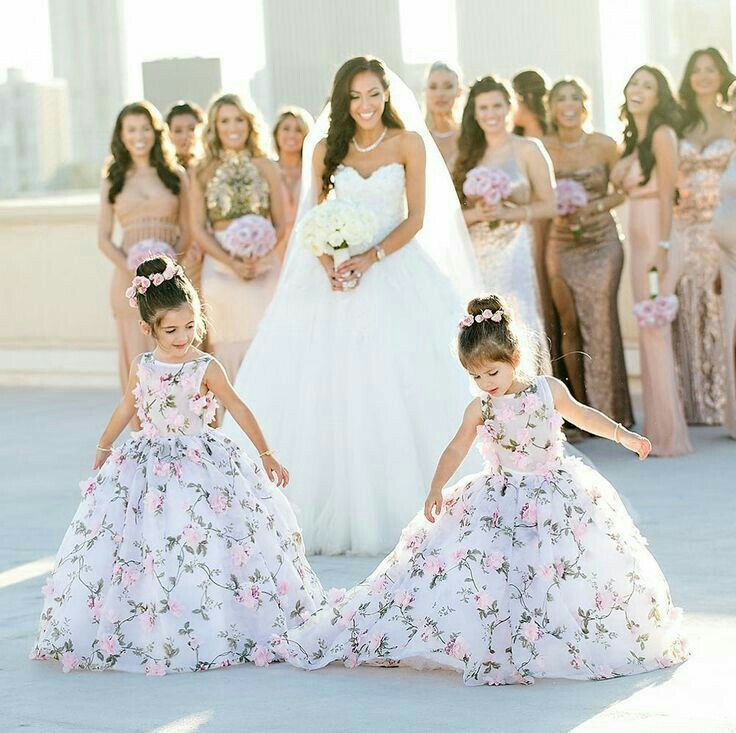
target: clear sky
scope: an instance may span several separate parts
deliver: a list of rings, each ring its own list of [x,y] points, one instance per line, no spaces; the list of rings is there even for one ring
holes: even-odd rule
[[[134,98],[142,95],[141,65],[143,61],[170,57],[213,56],[222,59],[223,87],[240,90],[264,64],[265,52],[263,45],[261,0],[240,0],[236,3],[228,0],[123,0],[128,72],[128,97]],[[0,24],[0,83],[4,80],[7,67],[20,67],[31,81],[42,81],[52,77],[51,50],[47,0],[0,0],[4,22]],[[434,0],[430,14],[425,0],[401,0],[402,42],[405,60],[410,63],[424,63],[439,57],[454,60],[456,56],[454,9],[455,0]]]

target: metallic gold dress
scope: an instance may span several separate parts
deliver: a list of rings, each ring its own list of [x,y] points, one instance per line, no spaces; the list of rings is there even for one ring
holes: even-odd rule
[[[566,381],[577,399],[600,410],[625,426],[631,426],[633,420],[618,313],[617,296],[623,268],[624,256],[616,221],[609,211],[586,218],[585,225],[576,238],[565,218],[555,219],[550,230],[546,254],[546,264],[554,304],[560,319],[562,358],[554,364],[555,374]],[[604,197],[608,190],[608,167],[604,164],[596,164],[573,172],[555,171],[557,179],[573,179],[585,187],[590,202]]]
[[[205,256],[202,272],[202,292],[207,305],[209,342],[210,350],[223,365],[229,377],[233,380],[273,294],[278,277],[278,262],[275,250],[268,256],[270,268],[254,279],[246,281],[237,276],[229,267],[210,256]],[[208,218],[211,223],[233,220],[250,213],[270,219],[270,188],[247,152],[226,155],[206,186],[206,202]],[[213,233],[219,242],[224,241],[226,230],[218,230]]]
[[[721,320],[721,303],[716,289],[720,257],[711,222],[719,201],[720,178],[736,148],[736,143],[727,139],[717,139],[700,150],[686,140],[680,140],[679,202],[675,210],[672,235],[673,254],[680,277],[677,287],[679,311],[673,326],[673,345],[687,423],[714,425],[723,423],[725,401],[726,377]]]

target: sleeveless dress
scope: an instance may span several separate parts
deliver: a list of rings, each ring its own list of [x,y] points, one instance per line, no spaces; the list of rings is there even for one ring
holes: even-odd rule
[[[534,232],[528,223],[500,221],[494,229],[486,222],[479,222],[469,227],[469,231],[484,286],[486,291],[501,295],[508,300],[513,308],[517,321],[522,323],[528,331],[536,352],[536,364],[530,366],[535,373],[549,373],[551,369],[549,345],[546,338],[537,276],[532,254]],[[510,179],[512,191],[508,201],[519,206],[528,205],[531,200],[531,186],[511,153],[503,163],[494,166],[506,172]]]
[[[205,256],[202,271],[202,291],[207,304],[209,344],[213,353],[222,364],[229,378],[233,380],[273,294],[279,273],[276,251],[270,253],[271,268],[252,280],[245,281],[236,275],[230,267],[210,256]],[[270,191],[267,183],[247,152],[226,155],[207,185],[205,194],[209,222],[230,221],[248,214],[254,214],[270,219]],[[225,239],[225,230],[216,230],[213,235],[221,244]]]
[[[639,350],[644,418],[643,432],[652,442],[652,455],[661,456],[688,455],[692,450],[679,391],[672,344],[672,325],[639,327]],[[649,181],[641,186],[642,172],[637,156],[632,163],[621,184],[629,199],[629,229],[631,260],[630,266],[634,301],[639,302],[650,297],[648,278],[650,269],[654,266],[660,237],[658,183],[656,166],[652,171]],[[674,289],[675,267],[670,267],[660,283],[660,288],[669,295]]]
[[[180,240],[179,223],[179,197],[167,188],[157,195],[146,199],[125,188],[119,193],[113,205],[113,210],[122,230],[121,250],[127,255],[134,245],[145,239],[156,239],[167,243],[176,249]],[[153,340],[142,333],[139,325],[140,317],[137,309],[131,308],[125,294],[135,273],[114,267],[110,290],[110,302],[117,333],[119,375],[122,392],[127,388],[131,363],[140,354],[155,347]]]
[[[616,221],[611,213],[607,211],[587,218],[585,226],[577,238],[563,219],[554,219],[550,230],[546,251],[547,270],[554,302],[560,319],[563,358],[555,364],[555,374],[566,381],[576,399],[593,407],[626,426],[634,424],[627,379],[617,299],[624,261],[623,251]],[[590,202],[606,196],[608,190],[609,172],[606,164],[596,164],[573,172],[555,171],[557,180],[568,179],[576,181],[585,187]]]
[[[720,249],[721,302],[723,339],[726,377],[725,388],[724,425],[731,437],[736,439],[736,156],[733,156],[721,178],[720,187],[720,204],[714,215],[712,223],[714,237]]]
[[[439,456],[461,420],[470,396],[470,380],[450,350],[463,309],[452,285],[414,239],[367,271],[358,287],[348,292],[333,292],[319,260],[303,248],[287,255],[287,271],[237,376],[234,387],[255,413],[293,478],[287,495],[295,505],[308,553],[385,554],[424,497]],[[378,243],[406,217],[405,170],[400,163],[389,163],[364,179],[355,169],[341,165],[334,177],[335,197],[362,204],[376,214]],[[233,421],[226,415],[222,429],[240,441]]]
[[[734,141],[727,139],[715,140],[700,150],[684,138],[679,144],[680,168],[678,181],[679,201],[674,211],[672,238],[673,253],[677,258],[680,277],[677,286],[679,305],[678,315],[673,324],[673,344],[686,420],[690,424],[720,425],[723,421],[726,374],[721,325],[721,302],[715,286],[719,271],[719,248],[714,236],[711,222],[719,201],[719,186],[720,178],[736,148]]]
[[[403,532],[394,550],[367,579],[276,641],[273,648],[293,665],[306,669],[320,668],[337,659],[350,668],[360,663],[387,664],[399,662],[418,668],[445,667],[461,672],[467,685],[529,683],[535,678],[603,679],[666,667],[684,660],[688,651],[679,630],[680,611],[672,606],[668,584],[613,487],[595,470],[563,453],[562,419],[556,411],[546,377],[538,377],[521,393],[482,400],[481,450],[487,462],[482,473],[468,477],[444,491],[444,510],[432,525],[419,513]]]
[[[183,364],[161,363],[148,352],[140,358],[135,396],[142,429],[116,448],[96,476],[81,483],[83,499],[60,546],[53,571],[44,588],[46,598],[32,658],[59,660],[65,669],[112,669],[158,675],[170,672],[199,671],[250,661],[263,665],[274,659],[267,646],[271,637],[298,623],[323,602],[323,590],[305,558],[300,532],[290,507],[283,494],[269,483],[261,468],[241,456],[236,446],[220,432],[209,427],[217,405],[212,393],[202,394],[199,387],[212,356],[206,355]]]

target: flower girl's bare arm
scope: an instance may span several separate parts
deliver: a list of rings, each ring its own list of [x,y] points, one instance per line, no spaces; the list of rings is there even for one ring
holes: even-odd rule
[[[430,491],[425,502],[424,513],[429,522],[434,522],[434,517],[439,515],[442,507],[442,490],[467,455],[477,435],[477,428],[482,422],[480,398],[476,398],[466,408],[461,426],[440,457],[431,485]]]
[[[651,444],[648,439],[625,428],[601,412],[576,400],[570,393],[566,385],[555,377],[546,377],[548,383],[554,399],[555,408],[564,419],[589,433],[621,443],[625,447],[638,454],[641,460],[647,457],[651,449]]]
[[[131,365],[128,382],[122,398],[112,415],[99,440],[93,468],[97,470],[103,465],[110,452],[112,445],[135,415],[136,408],[133,394],[137,381],[137,372],[139,357],[137,357]]]

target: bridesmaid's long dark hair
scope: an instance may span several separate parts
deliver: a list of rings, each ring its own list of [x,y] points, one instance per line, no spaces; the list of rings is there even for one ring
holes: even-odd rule
[[[695,50],[688,59],[679,89],[679,98],[684,111],[684,119],[681,133],[684,135],[695,127],[701,122],[707,127],[707,123],[698,106],[696,94],[692,87],[690,79],[698,59],[704,55],[708,56],[713,62],[721,77],[719,92],[725,102],[727,100],[729,87],[736,80],[736,76],[731,70],[721,52],[713,47]]]
[[[330,122],[326,140],[326,149],[324,162],[325,168],[322,177],[322,194],[327,196],[333,185],[332,178],[337,168],[347,155],[350,142],[355,133],[356,124],[350,113],[350,90],[352,79],[360,72],[371,72],[377,76],[383,88],[389,95],[382,114],[382,122],[387,128],[404,129],[404,124],[391,104],[389,84],[385,67],[382,61],[374,57],[360,56],[349,59],[338,70],[335,75],[330,99],[331,105]]]
[[[149,162],[155,168],[159,178],[166,187],[176,195],[180,193],[181,183],[176,167],[175,152],[166,132],[160,113],[150,102],[144,100],[126,105],[119,113],[115,123],[110,146],[111,153],[102,174],[111,183],[107,199],[112,205],[124,186],[128,170],[132,167],[132,158],[122,140],[122,128],[125,117],[132,115],[142,115],[147,117],[154,131],[155,140],[149,155]]]
[[[654,133],[660,126],[666,125],[672,128],[679,136],[682,125],[682,111],[673,95],[670,84],[663,70],[651,65],[642,65],[634,71],[624,87],[624,96],[629,85],[636,74],[641,71],[646,71],[654,77],[657,85],[657,103],[649,116],[645,137],[639,142],[637,129],[633,116],[629,111],[625,100],[620,110],[619,118],[625,122],[624,139],[624,149],[622,157],[626,157],[636,151],[638,155],[642,176],[641,187],[649,181],[656,162],[652,147],[652,141]]]
[[[535,116],[544,134],[548,133],[547,108],[548,82],[542,74],[535,69],[526,69],[516,74],[512,80],[512,86],[515,93],[520,97],[522,102]],[[524,127],[514,126],[513,133],[522,136],[524,135]]]
[[[462,187],[468,171],[475,167],[484,155],[486,148],[486,141],[485,136],[475,117],[475,100],[478,95],[489,92],[498,91],[502,94],[507,103],[511,106],[511,93],[506,83],[491,76],[486,76],[476,81],[471,87],[466,104],[463,111],[460,135],[458,141],[458,154],[453,173],[453,180],[460,202],[464,201]]]

